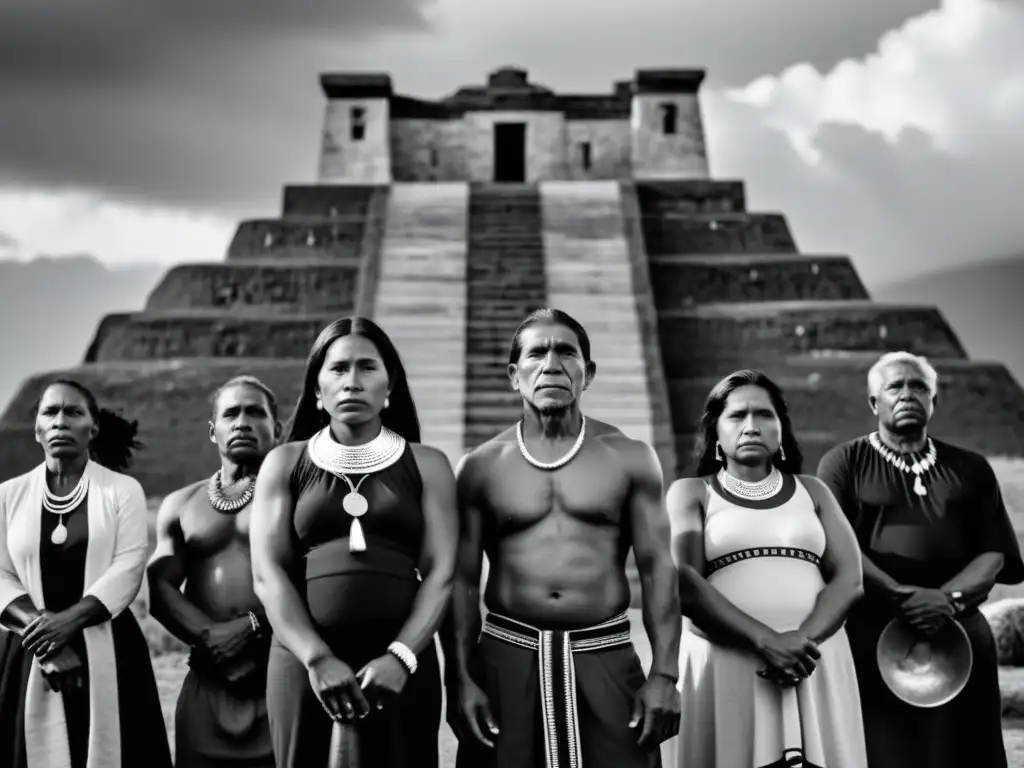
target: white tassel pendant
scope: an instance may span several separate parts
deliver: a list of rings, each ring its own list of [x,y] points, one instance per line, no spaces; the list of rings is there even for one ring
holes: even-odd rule
[[[349,539],[349,547],[351,552],[362,552],[366,550],[366,543],[359,519],[353,518],[350,530]]]
[[[920,475],[917,475],[914,482],[913,489],[916,494],[923,497],[927,496],[927,492],[926,488],[923,483]]]

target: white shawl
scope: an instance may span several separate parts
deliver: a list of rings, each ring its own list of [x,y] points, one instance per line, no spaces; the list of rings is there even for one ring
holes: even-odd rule
[[[89,534],[85,568],[85,595],[95,596],[115,618],[130,605],[140,590],[146,563],[148,540],[146,499],[141,485],[134,479],[88,461],[85,471],[89,479],[87,510]],[[16,598],[28,594],[37,608],[45,608],[39,559],[42,509],[46,472],[44,463],[29,472],[0,484],[0,613]],[[121,768],[117,671],[110,621],[84,629],[89,674],[90,725],[87,768]],[[37,663],[33,663],[29,677],[25,709],[25,728],[28,768],[70,768],[67,727],[61,694],[48,689]]]

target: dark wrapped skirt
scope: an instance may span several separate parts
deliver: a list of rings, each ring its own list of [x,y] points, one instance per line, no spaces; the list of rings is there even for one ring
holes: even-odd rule
[[[378,545],[363,553],[349,553],[347,539],[339,539],[311,550],[306,557],[305,583],[301,585],[314,626],[336,656],[357,672],[368,662],[385,654],[409,616],[420,585],[414,562],[406,555]],[[439,663],[433,643],[419,656],[417,672],[410,677],[398,700],[354,723],[359,733],[362,764],[369,768],[438,768],[438,740],[441,712],[441,685]],[[276,638],[272,643],[268,667],[267,706],[273,746],[278,768],[302,768],[327,764],[333,723],[312,690],[306,669]]]

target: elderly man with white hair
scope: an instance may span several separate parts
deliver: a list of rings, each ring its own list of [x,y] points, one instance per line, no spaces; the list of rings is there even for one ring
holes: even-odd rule
[[[839,445],[822,457],[817,473],[834,494],[854,528],[862,553],[866,595],[848,616],[847,631],[855,661],[863,711],[870,768],[1003,768],[1007,765],[1001,730],[1001,709],[994,641],[988,624],[978,610],[995,583],[1017,583],[1024,579],[1024,564],[993,470],[982,455],[931,436],[927,429],[938,400],[938,374],[927,360],[903,351],[883,355],[868,373],[868,404],[878,420],[877,431]],[[966,687],[951,702],[934,708],[916,708],[897,699],[881,680],[876,657],[877,642],[882,629],[894,616],[901,616],[924,635],[934,634],[953,618],[960,622],[970,636],[974,666]]]

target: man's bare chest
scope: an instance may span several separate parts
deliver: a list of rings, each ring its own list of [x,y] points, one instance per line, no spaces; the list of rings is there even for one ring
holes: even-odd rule
[[[191,502],[183,509],[180,519],[183,537],[189,550],[198,553],[208,553],[218,551],[231,545],[248,545],[250,525],[251,504],[235,513],[223,513],[213,509],[205,497]]]
[[[553,471],[540,470],[522,461],[507,460],[495,467],[485,492],[485,504],[495,525],[528,525],[553,515],[557,515],[599,525],[619,524],[624,517],[631,482],[620,466],[605,466],[595,462],[577,461]]]

